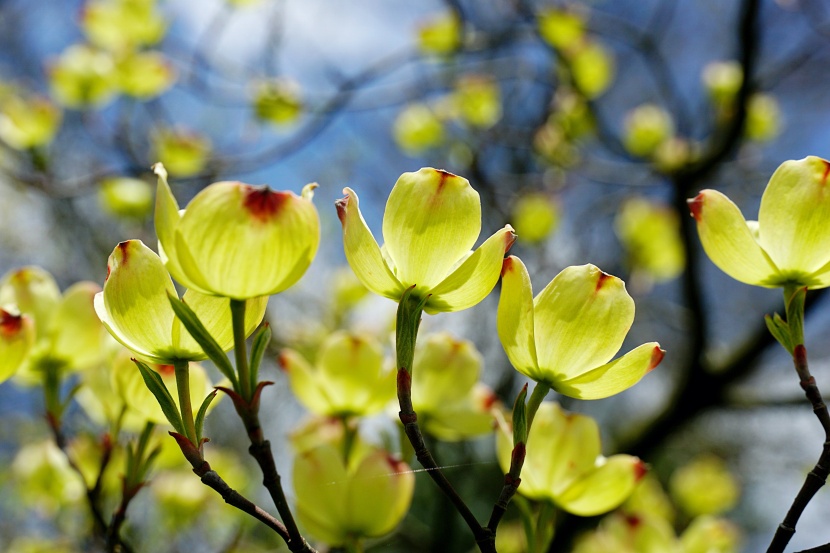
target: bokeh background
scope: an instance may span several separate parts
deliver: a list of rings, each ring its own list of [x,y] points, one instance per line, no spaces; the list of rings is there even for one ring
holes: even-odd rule
[[[642,456],[665,486],[678,468],[705,453],[722,459],[741,486],[740,500],[724,515],[741,529],[743,552],[762,551],[821,450],[823,433],[798,385],[786,352],[767,334],[762,315],[782,310],[781,292],[740,285],[713,267],[700,248],[685,202],[706,187],[722,190],[754,219],[765,184],[781,161],[812,155],[828,157],[830,12],[821,0],[535,2],[530,0],[463,1],[189,0],[1,0],[0,5],[0,274],[24,265],[39,265],[54,275],[62,289],[81,279],[103,283],[108,255],[119,241],[137,237],[153,247],[152,206],[155,183],[149,167],[163,160],[180,205],[212,181],[236,180],[296,191],[309,182],[320,183],[315,198],[323,226],[322,247],[309,273],[297,287],[272,299],[268,316],[276,335],[264,371],[275,383],[262,400],[281,471],[290,473],[292,455],[285,436],[305,417],[275,363],[277,350],[285,344],[310,353],[332,329],[370,330],[388,343],[394,318],[394,304],[379,298],[344,299],[342,242],[333,203],[345,185],[357,190],[368,225],[379,239],[385,197],[401,173],[432,165],[465,176],[482,197],[484,237],[510,222],[520,235],[512,251],[526,262],[537,291],[567,265],[591,263],[625,280],[638,311],[626,347],[657,339],[668,352],[661,366],[630,391],[598,403],[559,399],[567,409],[590,414],[601,423],[605,454],[621,451]],[[21,550],[26,536],[54,539],[71,549],[82,508],[71,485],[51,473],[25,479],[21,468],[49,455],[31,449],[47,437],[39,391],[12,380],[0,389],[0,548]],[[159,474],[131,511],[128,535],[147,538],[140,551],[271,551],[278,546],[198,487],[165,495],[165,488],[187,480]],[[372,546],[371,551],[465,551],[473,547],[464,529],[424,474],[418,472],[414,507],[397,534]],[[448,330],[473,342],[485,357],[483,379],[508,406],[526,380],[511,368],[495,336],[496,294],[467,312],[424,318],[425,330]],[[437,447],[439,461],[482,518],[501,484],[490,437]],[[830,381],[830,311],[821,291],[809,293],[807,344],[818,385]],[[208,419],[209,435],[243,482],[250,466],[228,401]],[[830,498],[820,491],[801,519],[791,550],[801,550],[830,541],[826,519]],[[67,420],[72,433],[93,443],[102,430],[84,408],[73,404]],[[569,551],[572,537],[598,522],[562,517],[551,551]],[[367,434],[392,424],[378,420],[365,425]]]

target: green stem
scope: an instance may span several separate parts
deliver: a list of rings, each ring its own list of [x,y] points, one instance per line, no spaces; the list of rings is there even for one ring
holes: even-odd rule
[[[237,372],[239,376],[240,393],[245,400],[250,402],[252,398],[252,394],[253,390],[251,385],[247,355],[245,331],[245,318],[246,302],[242,300],[231,299],[230,304],[232,319],[234,342],[234,350]]]
[[[535,553],[542,553],[547,552],[554,535],[555,521],[557,512],[555,506],[551,503],[547,501],[543,501],[540,507],[535,526],[535,549],[528,550]]]
[[[189,364],[187,360],[176,360],[174,363],[174,369],[179,401],[180,410],[187,438],[196,446],[198,446],[191,400],[189,381]]]
[[[542,402],[550,390],[550,386],[540,382],[536,384],[527,404],[527,420],[528,434],[529,432],[536,413]]]
[[[355,424],[353,424],[353,420],[350,416],[346,415],[340,418],[344,433],[343,446],[343,456],[344,466],[348,466],[349,458],[357,437],[357,429]]]

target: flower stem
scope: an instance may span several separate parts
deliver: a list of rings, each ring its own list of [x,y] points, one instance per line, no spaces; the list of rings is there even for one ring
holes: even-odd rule
[[[411,297],[412,287],[403,294],[398,307],[396,330],[397,384],[397,392],[400,410],[399,417],[404,427],[404,431],[412,446],[417,460],[456,509],[472,532],[478,547],[484,553],[495,553],[494,534],[489,528],[481,526],[472,512],[443,473],[426,445],[423,435],[418,424],[411,397],[412,374],[415,344],[422,314],[424,301]]]
[[[816,493],[826,482],[830,468],[830,415],[815,381],[809,370],[806,349],[803,343],[804,294],[788,288],[785,292],[785,301],[787,305],[788,323],[793,342],[793,362],[803,390],[825,432],[825,439],[820,457],[817,463],[807,476],[783,521],[778,527],[768,548],[766,553],[782,553],[795,532],[796,525],[803,511]]]
[[[246,401],[250,401],[252,397],[253,388],[250,381],[249,367],[248,362],[245,335],[245,318],[246,302],[242,300],[231,299],[230,304],[232,319],[234,342],[234,352],[240,388],[239,392]]]
[[[527,404],[527,420],[528,432],[529,432],[536,413],[538,409],[550,390],[550,386],[544,383],[539,382],[536,385]]]
[[[189,362],[186,360],[176,360],[174,363],[174,370],[181,414],[187,438],[197,447],[199,447],[198,440],[196,433],[193,412],[192,408],[189,381]]]

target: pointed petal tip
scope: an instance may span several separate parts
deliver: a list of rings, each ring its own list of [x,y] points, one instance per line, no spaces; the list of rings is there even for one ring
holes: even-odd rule
[[[500,275],[502,278],[508,272],[514,271],[514,265],[517,258],[511,255],[505,258],[503,262],[502,269]]]
[[[705,190],[699,193],[698,195],[691,199],[687,200],[691,215],[698,223],[701,221],[702,215],[702,211],[705,199]]]
[[[7,336],[13,336],[19,333],[23,327],[25,315],[20,314],[10,313],[4,309],[0,309],[0,333]]]
[[[647,372],[650,372],[660,364],[664,357],[666,352],[657,344],[653,349],[651,358]]]
[[[634,467],[635,481],[638,482],[648,473],[648,467],[643,461],[638,458],[635,459]]]
[[[161,179],[166,181],[168,178],[168,174],[166,169],[161,162],[157,162],[150,167],[154,173]]]
[[[505,234],[505,248],[504,250],[505,254],[509,251],[517,239],[517,235],[515,231],[511,225],[508,224],[503,228],[508,231]]]
[[[319,186],[317,182],[307,184],[302,188],[301,195],[302,198],[308,201],[313,201],[314,192]]]

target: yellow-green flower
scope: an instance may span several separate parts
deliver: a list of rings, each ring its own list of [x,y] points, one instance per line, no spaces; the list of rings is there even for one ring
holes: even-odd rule
[[[287,374],[293,392],[303,405],[315,414],[329,416],[364,416],[378,413],[394,398],[396,373],[384,365],[383,353],[379,343],[369,335],[353,334],[341,331],[332,334],[321,345],[315,365],[310,365],[301,354],[291,349],[283,349],[279,357],[280,364]]]
[[[740,494],[740,489],[738,483],[723,460],[713,455],[704,455],[679,468],[672,474],[670,482],[670,492],[678,505],[689,517],[696,517],[702,515],[716,515],[731,510],[737,504]]]
[[[166,30],[165,18],[158,12],[155,0],[89,0],[85,4],[81,20],[82,29],[92,43],[102,48],[115,52],[134,50],[140,47],[157,43],[163,38]]]
[[[11,147],[20,150],[36,147],[43,146],[52,142],[61,124],[62,118],[62,111],[48,99],[31,94],[23,95],[13,94],[0,100],[0,139]]]
[[[421,51],[427,54],[442,55],[450,54],[455,51],[461,46],[463,37],[463,29],[460,20],[455,12],[448,12],[436,16],[421,25],[418,30],[418,41]]]
[[[457,339],[448,333],[439,333],[426,336],[415,355],[412,383],[412,402],[424,432],[443,440],[459,440],[492,432],[493,417],[490,411],[496,400],[495,394],[486,386],[478,381],[482,366],[482,356],[470,341]]]
[[[289,125],[297,121],[302,114],[304,108],[301,89],[296,82],[286,79],[277,79],[270,81],[262,82],[257,86],[253,102],[254,112],[259,120],[267,121],[276,125]]]
[[[412,286],[412,298],[428,298],[424,308],[427,313],[458,311],[471,307],[486,297],[498,281],[504,254],[516,239],[509,224],[491,236],[475,252],[471,251],[481,230],[481,208],[479,196],[466,179],[441,170],[424,168],[416,172],[401,175],[390,194],[385,209],[382,231],[385,241],[383,248],[379,247],[361,214],[357,195],[349,188],[344,189],[346,197],[335,202],[343,228],[344,249],[348,262],[359,279],[372,291],[398,302],[404,291]]]
[[[172,65],[162,53],[153,51],[147,51],[130,54],[118,59],[116,67],[118,87],[123,93],[141,100],[146,100],[158,96],[167,90],[174,84],[177,75]]]
[[[414,489],[414,476],[407,464],[381,449],[353,448],[357,453],[349,456],[348,462],[344,463],[342,448],[328,443],[318,447],[300,452],[295,458],[293,480],[296,497],[296,516],[310,534],[330,545],[350,544],[357,539],[383,536],[394,530],[409,509]]]
[[[23,363],[34,343],[34,324],[31,318],[21,314],[9,306],[0,309],[0,383],[11,377]]]
[[[107,278],[102,292],[95,295],[95,310],[101,321],[113,337],[141,358],[157,364],[171,364],[178,360],[205,360],[206,355],[175,315],[167,295],[178,296],[172,281],[158,256],[137,239],[119,243],[109,257]],[[228,299],[203,294],[189,289],[182,298],[196,314],[210,334],[225,351],[232,349],[234,345]],[[267,301],[266,297],[248,299],[245,317],[246,335],[251,333],[263,318]]]
[[[62,295],[52,276],[40,267],[28,266],[10,271],[0,281],[0,305],[13,304],[23,313],[33,318],[35,341],[26,360],[17,374],[17,378],[29,383],[39,382],[41,378],[40,372],[45,369],[81,370],[86,369],[101,361],[102,352],[103,329],[93,309],[93,297],[101,288],[94,282],[79,282],[69,287]]]
[[[620,454],[606,458],[601,455],[600,437],[598,425],[592,418],[578,414],[565,412],[557,403],[545,402],[540,405],[529,431],[519,493],[533,500],[550,501],[566,511],[581,516],[593,516],[607,512],[617,507],[629,497],[646,471],[644,464],[636,457]],[[501,419],[497,436],[497,452],[499,461],[504,471],[509,469],[513,445],[511,428]]]
[[[773,174],[762,196],[757,222],[745,220],[739,208],[726,195],[714,190],[702,190],[689,204],[705,252],[720,269],[736,280],[749,284],[771,288],[793,285],[815,289],[830,286],[830,207],[830,162],[813,155],[800,160],[783,162]]]
[[[177,127],[178,128],[161,128],[152,134],[152,152],[156,159],[163,164],[170,175],[183,178],[195,176],[204,170],[209,160],[213,146],[209,138],[196,132]]]
[[[664,353],[656,342],[643,344],[621,357],[610,361],[620,348],[633,321],[635,308],[622,280],[603,272],[594,265],[572,266],[559,273],[540,294],[533,298],[530,279],[526,268],[520,259],[510,255],[504,262],[502,286],[497,318],[497,328],[500,340],[513,367],[535,381],[546,384],[561,394],[582,399],[599,399],[619,393],[636,383],[662,360]]]
[[[295,284],[306,271],[316,253],[320,238],[319,216],[311,201],[316,184],[305,185],[300,198],[290,191],[275,191],[265,186],[253,186],[239,182],[217,182],[205,188],[194,197],[182,213],[168,185],[164,168],[157,164],[154,169],[159,176],[156,203],[155,223],[161,257],[172,276],[187,288],[207,294],[242,300],[275,294]]]
[[[79,109],[102,106],[113,99],[117,91],[116,84],[115,63],[110,53],[80,44],[68,47],[49,68],[50,83],[53,97],[64,106]]]

